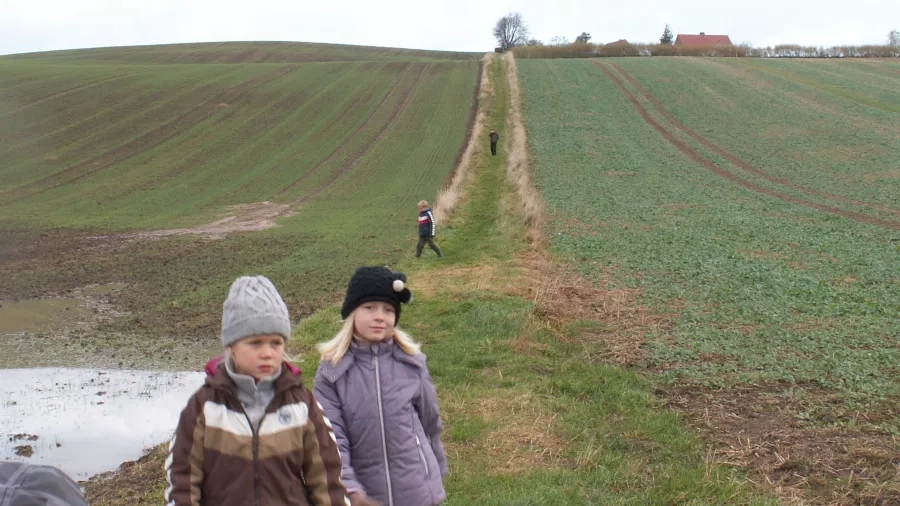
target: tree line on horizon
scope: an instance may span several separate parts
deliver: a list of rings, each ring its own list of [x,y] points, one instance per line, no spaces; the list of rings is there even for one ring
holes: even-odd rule
[[[512,12],[500,18],[493,27],[493,35],[497,41],[496,52],[513,51],[517,57],[532,58],[564,58],[610,56],[713,56],[819,58],[900,57],[900,30],[890,30],[885,45],[837,45],[829,47],[786,44],[764,47],[754,47],[749,43],[727,46],[720,45],[702,46],[676,46],[674,35],[669,24],[666,24],[658,43],[634,43],[619,41],[606,44],[591,44],[592,34],[582,31],[571,43],[566,36],[554,36],[546,43],[531,36],[529,28],[520,13]]]

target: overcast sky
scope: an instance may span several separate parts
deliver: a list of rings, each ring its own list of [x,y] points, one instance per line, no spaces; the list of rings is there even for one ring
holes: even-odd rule
[[[606,42],[624,38],[634,42],[657,41],[667,22],[675,33],[728,34],[735,44],[746,42],[759,46],[792,43],[808,45],[884,44],[891,29],[900,29],[900,0],[755,0],[740,2],[717,0],[649,0],[635,1],[563,0],[384,0],[243,0],[0,0],[0,54],[60,49],[187,42],[261,40],[323,42],[443,50],[490,51],[495,44],[490,31],[498,18],[513,10],[521,13],[534,37],[548,42],[553,36],[564,36],[571,40],[584,30],[593,35],[593,42]]]

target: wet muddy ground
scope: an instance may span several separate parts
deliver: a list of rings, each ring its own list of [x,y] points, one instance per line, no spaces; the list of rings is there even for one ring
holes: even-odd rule
[[[205,359],[221,352],[221,346],[213,335],[210,339],[145,338],[135,335],[98,330],[104,322],[128,315],[109,302],[114,295],[127,287],[122,283],[87,285],[49,297],[14,301],[0,300],[0,459],[55,465],[80,482],[100,473],[115,470],[124,462],[139,458],[147,448],[170,438],[186,400],[202,384],[204,375],[201,371]]]
[[[180,412],[188,398],[203,382],[204,374],[200,372],[163,372],[159,371],[45,368],[41,369],[0,369],[0,460],[14,460],[57,466],[77,480],[84,480],[96,474],[116,469],[123,462],[139,458],[145,448],[160,443],[171,437]]]

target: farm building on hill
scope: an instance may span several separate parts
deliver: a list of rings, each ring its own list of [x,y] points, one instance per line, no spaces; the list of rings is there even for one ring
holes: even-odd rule
[[[627,46],[631,44],[625,39],[619,39],[619,40],[605,44],[604,46],[607,47],[623,46]]]
[[[733,45],[728,35],[708,35],[701,31],[699,35],[687,34],[679,34],[675,40],[674,45],[685,46],[731,46]]]

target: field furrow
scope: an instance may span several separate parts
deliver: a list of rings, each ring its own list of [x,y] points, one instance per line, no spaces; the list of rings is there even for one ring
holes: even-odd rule
[[[701,144],[740,168],[777,184],[815,196],[863,207],[866,207],[900,215],[900,209],[854,200],[840,195],[793,183],[786,179],[756,167],[707,139],[686,125],[665,109],[662,103],[655,97],[621,66],[613,62],[604,62],[613,68],[631,84],[644,98],[652,104],[656,111],[678,129]]]

